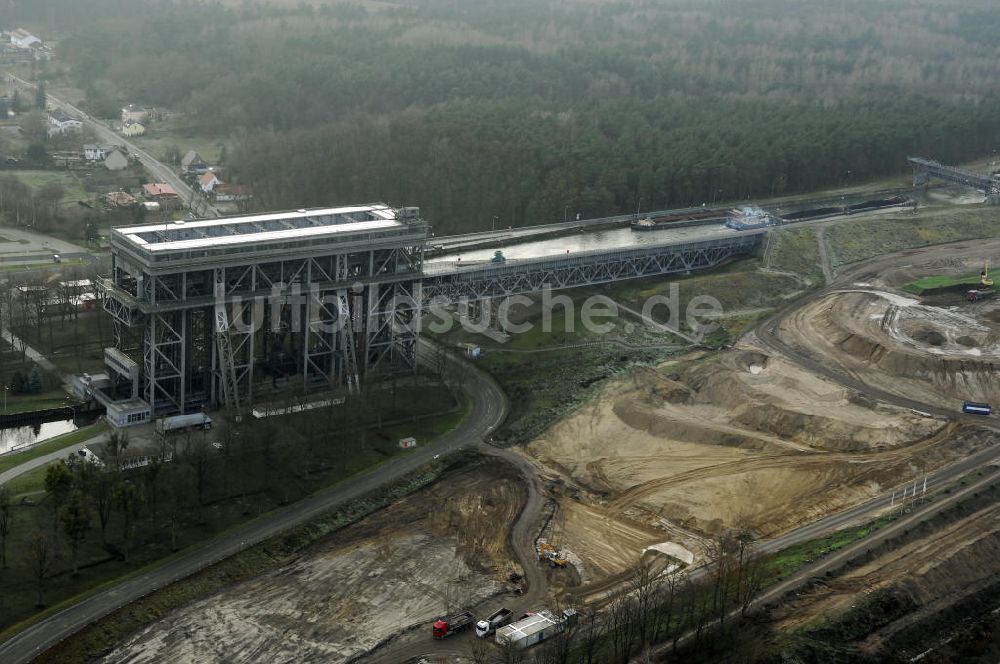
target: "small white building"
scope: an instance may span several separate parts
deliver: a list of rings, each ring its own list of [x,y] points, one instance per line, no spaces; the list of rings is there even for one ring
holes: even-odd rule
[[[84,159],[91,161],[102,161],[113,151],[117,149],[117,147],[113,145],[101,144],[85,144],[83,147],[83,153]]]
[[[82,121],[71,117],[59,109],[56,109],[49,112],[48,117],[48,136],[54,136],[63,135],[82,131],[83,127]]]
[[[199,184],[201,191],[207,194],[212,192],[216,186],[222,184],[222,182],[214,172],[210,170],[199,177]]]

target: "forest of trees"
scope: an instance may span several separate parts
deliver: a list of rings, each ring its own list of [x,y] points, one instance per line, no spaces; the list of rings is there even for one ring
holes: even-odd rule
[[[20,16],[66,33],[58,52],[95,112],[112,113],[124,99],[186,112],[201,132],[228,140],[229,179],[253,185],[258,208],[276,208],[380,200],[421,206],[439,233],[488,227],[496,215],[504,226],[540,223],[578,212],[586,216],[633,209],[667,207],[795,192],[903,172],[910,153],[952,162],[988,154],[998,146],[1000,107],[995,65],[1000,54],[1000,5],[988,0],[558,0],[403,0],[377,3],[321,2],[316,4],[88,1],[86,17],[68,0],[15,0]]]

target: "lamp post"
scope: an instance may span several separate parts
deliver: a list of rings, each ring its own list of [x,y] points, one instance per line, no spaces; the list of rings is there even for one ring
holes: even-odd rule
[[[491,230],[494,231],[496,230],[496,227],[499,220],[498,216],[494,215],[492,218],[492,223]]]
[[[568,221],[568,210],[569,206],[567,205],[565,206],[564,207],[564,222]]]

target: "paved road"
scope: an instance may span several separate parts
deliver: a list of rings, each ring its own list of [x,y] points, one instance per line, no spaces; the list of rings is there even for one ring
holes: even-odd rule
[[[86,257],[90,255],[89,250],[64,240],[52,237],[29,230],[4,226],[0,231],[0,235],[3,239],[0,243],[0,262],[17,262],[47,260],[51,260],[51,255],[57,253],[64,257]]]
[[[197,215],[205,217],[217,217],[222,215],[216,207],[210,204],[200,194],[195,194],[190,186],[186,183],[168,166],[155,159],[152,155],[116,132],[103,122],[91,116],[68,102],[47,94],[47,100],[50,105],[59,108],[68,114],[81,120],[93,130],[100,142],[125,146],[131,154],[136,155],[151,176],[158,181],[165,182],[174,188],[184,202],[191,205],[192,211]],[[9,77],[23,87],[33,90],[36,85],[8,73]]]
[[[483,438],[502,423],[507,411],[507,401],[503,392],[493,380],[461,359],[446,354],[447,359],[464,376],[463,387],[473,403],[470,413],[456,429],[442,437],[433,445],[419,448],[354,480],[335,486],[281,509],[269,513],[216,539],[189,550],[162,565],[141,573],[99,594],[87,598],[31,626],[0,645],[0,663],[15,664],[28,661],[90,623],[169,584],[184,578],[243,550],[315,518],[328,511],[401,479],[437,458],[464,449],[484,445]],[[424,358],[435,352],[425,341],[419,349]],[[523,540],[518,539],[515,550],[524,553]],[[544,583],[528,578],[529,584]],[[523,517],[514,529],[522,528]]]
[[[0,473],[0,486],[23,474],[54,461],[64,459],[70,454],[75,452],[90,444],[94,444],[104,439],[105,434],[101,433],[82,442],[67,446],[45,455],[35,458],[8,470]],[[11,454],[17,454],[26,451],[25,449],[19,449]]]

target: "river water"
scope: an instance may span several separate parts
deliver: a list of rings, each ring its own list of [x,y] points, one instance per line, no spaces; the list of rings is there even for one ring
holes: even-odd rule
[[[491,259],[498,247],[507,259],[520,259],[549,257],[595,250],[627,249],[645,245],[706,239],[711,239],[740,234],[720,224],[716,224],[647,231],[634,231],[627,227],[578,233],[561,237],[520,243],[492,248],[470,250],[462,253],[430,258],[425,262],[437,266],[475,263]]]
[[[33,445],[76,430],[80,427],[71,419],[48,422],[22,425],[0,429],[0,454],[16,450],[25,449]]]

